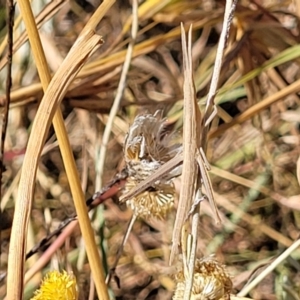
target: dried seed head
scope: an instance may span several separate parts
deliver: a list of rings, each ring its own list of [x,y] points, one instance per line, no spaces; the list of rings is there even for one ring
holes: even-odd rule
[[[194,276],[192,292],[191,297],[192,300],[229,300],[232,287],[232,283],[229,275],[226,270],[225,266],[216,260],[213,256],[210,256],[205,258],[197,260],[196,261],[194,269]],[[173,300],[179,300],[183,299],[185,284],[185,275],[181,269],[176,275],[175,279],[177,284]]]
[[[124,156],[129,176],[124,191],[125,194],[140,182],[144,180],[158,169],[164,163],[176,155],[178,149],[177,145],[172,145],[170,135],[167,135],[165,128],[165,120],[161,118],[161,114],[158,110],[154,115],[150,114],[140,115],[135,118],[134,122],[130,128],[125,140],[124,151]],[[145,218],[151,216],[160,218],[165,216],[168,211],[173,205],[175,194],[175,190],[171,181],[164,179],[156,182],[152,187],[138,195],[127,201],[128,206],[130,206],[136,216]]]
[[[135,118],[134,123],[130,126],[129,131],[125,139],[124,151],[124,155],[129,171],[134,174],[129,174],[135,176],[136,170],[131,170],[131,165],[137,163],[150,170],[153,168],[157,168],[163,163],[174,157],[177,152],[177,145],[170,145],[172,135],[168,135],[165,129],[165,119],[162,119],[160,110],[153,115],[151,114],[139,115]]]
[[[173,206],[175,195],[175,190],[172,181],[168,183],[161,183],[148,190],[145,191],[132,198],[127,201],[127,205],[131,208],[136,216],[144,218],[153,217],[160,218],[164,218],[168,212]],[[138,182],[132,177],[128,177],[124,192],[125,194],[133,188]]]

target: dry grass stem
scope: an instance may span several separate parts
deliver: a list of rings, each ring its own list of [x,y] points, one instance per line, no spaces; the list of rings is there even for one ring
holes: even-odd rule
[[[231,1],[233,0],[226,0],[225,10],[223,22],[222,30],[218,44],[216,57],[211,81],[209,91],[207,97],[205,111],[203,119],[203,124],[204,126],[202,131],[201,142],[201,146],[204,150],[206,149],[207,137],[209,126],[213,116],[216,114],[216,107],[214,101],[217,91],[222,64],[223,59],[224,51],[229,33],[230,27],[233,17],[237,0]]]
[[[79,223],[86,241],[87,252],[90,260],[94,262],[92,265],[92,271],[94,275],[98,294],[101,299],[108,299],[107,289],[105,285],[103,272],[100,260],[86,208],[84,198],[72,152],[68,139],[61,112],[58,110],[53,120],[56,132],[66,169],[76,208],[78,212]],[[47,118],[44,122],[45,135],[48,131],[51,119],[59,103],[66,92],[66,88],[75,77],[85,61],[91,54],[102,42],[101,38],[96,36],[90,28],[96,26],[95,18],[99,22],[110,6],[112,5],[113,1],[106,1],[103,5],[99,7],[94,16],[90,21],[73,47],[74,53],[70,52],[68,58],[71,60],[66,60],[60,69],[64,72],[64,80],[59,72],[54,77],[44,98],[46,105],[48,105],[48,95],[57,99],[55,103],[53,100],[52,110],[48,107],[48,113],[40,118]],[[20,6],[27,29],[29,38],[35,55],[40,76],[43,87],[46,89],[51,79],[37,30],[29,3],[26,1],[20,1]],[[24,244],[17,245],[12,242],[10,247],[16,251],[9,262],[13,265],[18,264],[23,265],[25,254],[26,237],[24,236],[24,232],[26,232],[29,214],[31,209],[32,193],[32,189],[28,183],[29,190],[29,200],[27,210],[20,212],[19,224],[23,224],[21,235],[15,237],[15,241],[20,237],[24,239]],[[21,267],[20,273],[16,276],[11,275],[18,284],[19,288],[13,291],[13,289],[8,289],[8,297],[12,292],[17,297],[23,293],[23,267]],[[34,180],[36,172],[36,163],[28,170],[33,170],[31,185],[34,186]],[[38,158],[40,153],[42,144],[38,144],[41,145],[33,150],[37,150],[36,158]],[[75,55],[79,48],[82,52],[79,55]],[[33,155],[30,151],[29,145],[27,155]],[[20,190],[23,184],[21,173]],[[88,44],[82,50],[81,48],[84,43]],[[40,109],[44,114],[43,107],[41,104]],[[41,143],[45,140],[41,138]],[[66,71],[62,68],[66,68]]]
[[[275,94],[271,95],[268,97],[255,104],[245,111],[233,119],[231,122],[223,124],[209,134],[209,138],[214,138],[219,136],[223,133],[228,129],[234,126],[234,125],[241,124],[247,120],[248,120],[254,116],[259,112],[260,112],[278,101],[290,95],[290,94],[297,93],[300,91],[300,80],[297,80],[286,87],[280,90]]]
[[[127,74],[129,70],[131,62],[132,55],[135,43],[138,30],[138,5],[137,0],[132,1],[132,17],[133,15],[131,34],[131,40],[128,47],[118,86],[117,92],[110,113],[104,132],[100,149],[99,158],[98,168],[99,172],[98,174],[99,178],[97,181],[98,182],[97,186],[97,190],[100,190],[102,186],[102,177],[104,172],[104,168],[107,146],[109,140],[113,123],[116,115],[118,111],[121,100],[126,86],[126,82]]]
[[[236,295],[241,297],[245,296],[257,285],[271,272],[281,263],[289,257],[296,249],[300,247],[300,240],[298,239],[287,249],[278,257],[264,270],[252,281],[241,290],[241,291]]]

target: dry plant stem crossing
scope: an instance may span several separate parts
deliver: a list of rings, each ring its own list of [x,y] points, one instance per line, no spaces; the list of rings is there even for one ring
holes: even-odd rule
[[[18,197],[16,202],[14,223],[13,222],[8,269],[7,299],[22,299],[24,285],[23,281],[25,252],[26,246],[26,236],[34,189],[35,179],[38,161],[52,118],[69,85],[82,67],[84,62],[91,54],[102,42],[101,37],[95,35],[93,31],[90,27],[86,28],[73,46],[65,60],[51,82],[51,77],[47,65],[30,5],[27,0],[20,0],[19,3],[21,13],[23,17],[43,87],[46,91],[33,124],[32,133],[30,137],[21,175]],[[86,242],[89,259],[93,261],[91,265],[92,271],[97,281],[96,288],[100,299],[109,299],[104,279],[102,268],[93,235],[93,232],[87,220],[89,220],[77,171],[61,113],[59,109],[54,118],[54,125],[61,150],[77,211],[82,210],[78,214],[83,234],[89,243]],[[102,16],[114,1],[105,1],[103,5],[96,11],[95,15],[99,23],[99,9]]]

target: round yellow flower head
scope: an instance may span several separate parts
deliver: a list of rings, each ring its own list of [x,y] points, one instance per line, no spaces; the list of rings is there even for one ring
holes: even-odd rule
[[[35,291],[35,296],[30,300],[78,300],[78,294],[75,276],[64,271],[61,273],[57,271],[50,271],[45,277],[39,290]]]

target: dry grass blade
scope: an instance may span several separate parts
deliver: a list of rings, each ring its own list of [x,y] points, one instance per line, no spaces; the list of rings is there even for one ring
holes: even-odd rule
[[[227,130],[235,125],[240,124],[248,120],[254,116],[259,112],[267,108],[271,105],[289,95],[294,93],[298,93],[300,90],[300,80],[298,80],[282,89],[276,93],[271,95],[268,97],[262,100],[245,111],[236,117],[232,119],[229,123],[225,123],[221,125],[217,129],[213,131],[209,134],[209,138],[214,138],[219,136]]]
[[[104,0],[102,3],[91,17],[86,25],[82,31],[81,34],[82,35],[87,31],[91,30],[91,29],[95,30],[96,27],[105,15],[106,13],[109,9],[115,2],[117,0]]]
[[[21,299],[23,291],[24,262],[26,247],[26,236],[28,223],[32,202],[38,161],[52,118],[69,85],[93,50],[101,44],[101,37],[94,35],[93,31],[91,31],[80,38],[74,45],[72,49],[51,82],[44,96],[33,124],[32,133],[29,139],[28,146],[23,165],[18,193],[18,197],[15,208],[15,215],[13,223],[10,247],[9,266],[8,271],[7,299]]]
[[[300,240],[297,240],[283,253],[276,259],[263,271],[250,283],[241,291],[237,295],[241,297],[245,296],[258,284],[271,272],[281,263],[288,258],[289,255],[298,248],[300,247]]]
[[[126,55],[127,50],[122,50],[115,53],[111,53],[108,56],[101,58],[86,65],[80,73],[79,72],[78,78],[85,78],[98,72],[104,72],[112,68],[124,63],[124,59]],[[180,29],[176,27],[169,32],[161,35],[152,37],[145,41],[136,44],[133,53],[133,57],[135,57],[149,53],[157,48],[164,43],[172,41],[176,39],[180,34]],[[24,101],[24,97],[30,97],[35,95],[41,91],[41,84],[37,83],[22,88],[12,92],[11,99],[12,103],[17,102]],[[193,28],[196,29],[204,27],[207,23],[218,20],[220,13],[215,11],[209,18],[205,18],[199,21],[197,21],[193,24]],[[0,100],[4,99],[4,95],[0,95]],[[29,103],[33,100],[29,98],[28,101]],[[103,4],[104,4],[108,1],[104,1]]]
[[[182,228],[188,217],[188,213],[191,208],[197,186],[198,169],[195,158],[200,145],[200,133],[201,115],[197,103],[193,75],[191,49],[191,35],[192,29],[190,26],[188,44],[186,42],[185,32],[182,24],[182,34],[183,64],[184,68],[184,116],[183,114],[184,122],[183,145],[183,161],[182,178],[179,202],[174,226],[172,240],[172,247],[170,257],[170,262],[172,263],[178,251],[178,247],[180,242],[181,232]]]

